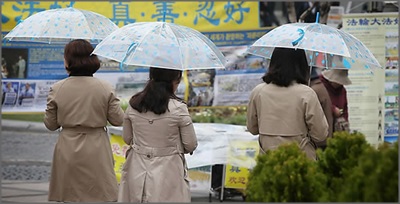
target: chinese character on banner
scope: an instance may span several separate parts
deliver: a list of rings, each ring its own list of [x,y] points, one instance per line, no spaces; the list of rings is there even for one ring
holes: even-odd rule
[[[57,0],[56,2],[55,0],[54,4],[52,4],[50,5],[50,9],[58,9],[63,8],[62,5],[59,5]],[[71,2],[67,5],[65,6],[68,7],[73,7],[73,6],[75,3],[75,1],[69,1]]]
[[[238,178],[231,176],[233,177],[229,177],[228,182],[234,184],[238,183],[237,182],[236,179]]]
[[[359,25],[361,25],[368,26],[369,24],[369,19],[363,18],[365,19],[359,19]]]
[[[238,177],[238,183],[242,184],[246,184],[247,182],[246,183],[246,178],[242,176],[240,177]]]
[[[157,13],[152,15],[153,20],[155,17],[157,20],[158,21],[174,23],[174,20],[178,18],[179,16],[179,14],[177,13],[173,13],[172,10],[172,6],[174,3],[175,2],[167,1],[158,1],[153,3],[156,5],[156,11]]]
[[[112,144],[112,150],[113,154],[120,156],[121,155],[120,146],[117,144]]]
[[[14,5],[12,7],[13,11],[17,12],[21,12],[22,14],[15,17],[15,21],[18,22],[22,20],[23,18],[23,13],[28,13],[26,17],[28,17],[34,14],[35,13],[40,12],[46,10],[45,8],[38,8],[35,6],[41,3],[38,1],[27,1],[23,3],[20,1],[16,1]],[[27,7],[23,5],[28,5],[28,8],[24,8]]]
[[[10,19],[2,13],[2,24],[3,24],[7,23]],[[4,4],[4,2],[1,2],[2,7]]]
[[[371,23],[370,25],[375,25],[376,24],[381,25],[380,20],[376,18],[374,18]]]
[[[213,11],[214,7],[214,2],[212,1],[207,1],[203,2],[200,2],[198,6],[200,8],[196,10],[196,16],[194,20],[194,24],[197,25],[199,20],[199,19],[203,18],[210,23],[216,26],[218,26],[220,22],[220,19],[214,17],[216,13],[217,12]]]
[[[391,25],[393,22],[393,20],[392,20],[388,17],[389,18],[385,18],[382,20],[382,24],[387,25]]]
[[[236,3],[234,4],[229,1],[228,2],[224,7],[225,11],[226,11],[227,17],[224,21],[226,23],[232,20],[233,20],[238,24],[242,24],[243,22],[244,14],[243,14],[244,12],[248,13],[250,10],[250,8],[241,7],[244,2],[242,0],[240,3]],[[237,13],[239,14],[239,16],[238,18],[233,16]]]
[[[232,166],[231,165],[230,172],[234,172],[239,173],[241,170],[238,168],[240,167]]]
[[[131,19],[129,16],[130,11],[129,10],[129,5],[125,3],[119,2],[118,3],[114,3],[112,9],[113,13],[113,17],[111,19],[115,24],[119,25],[120,22],[122,22],[124,26],[125,25],[136,22],[136,20],[135,19]]]
[[[358,25],[357,24],[357,21],[354,19],[350,19],[347,21],[347,25],[354,26]]]

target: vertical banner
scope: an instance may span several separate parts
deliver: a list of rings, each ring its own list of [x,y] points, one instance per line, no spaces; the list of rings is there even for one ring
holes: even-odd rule
[[[349,114],[350,128],[358,131],[364,134],[368,142],[374,145],[381,143],[387,138],[393,140],[395,135],[397,141],[398,129],[398,117],[396,118],[398,106],[398,83],[397,79],[398,73],[397,57],[398,47],[397,49],[398,35],[398,13],[376,13],[366,14],[362,14],[347,14],[343,16],[343,30],[351,34],[360,40],[367,46],[377,59],[383,68],[374,70],[352,69],[349,72],[349,76],[352,81],[352,85],[346,86],[348,93]]]
[[[225,179],[224,187],[226,188],[245,189],[248,181],[248,177],[250,173],[250,167],[254,167],[256,164],[255,158],[256,158],[259,152],[259,145],[258,141],[247,141],[238,140],[230,142],[230,146],[228,154],[227,164],[225,170]]]
[[[114,162],[114,171],[115,171],[118,183],[120,182],[121,178],[122,171],[123,165],[125,162],[125,154],[127,150],[129,147],[124,141],[121,135],[113,134],[115,133],[110,133],[110,141],[113,154]]]

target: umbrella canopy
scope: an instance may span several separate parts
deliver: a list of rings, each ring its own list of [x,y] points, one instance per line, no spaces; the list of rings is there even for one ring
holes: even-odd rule
[[[372,68],[381,68],[381,66],[377,60],[366,46],[356,38],[350,34],[343,31],[323,24],[315,23],[293,23],[280,26],[267,33],[255,42],[247,51],[248,53],[264,57],[270,59],[273,51],[275,47],[288,48],[297,48],[304,49],[310,66],[338,69],[363,68],[369,69]]]
[[[187,27],[165,22],[141,22],[126,25],[113,32],[97,45],[93,54],[120,62],[121,64],[128,65],[174,69],[179,70],[202,69],[225,68],[226,59],[219,49],[206,36],[195,30]]]
[[[84,39],[88,40],[92,43],[98,43],[112,32],[118,29],[118,26],[106,17],[97,13],[89,11],[77,9],[70,7],[69,8],[53,9],[39,12],[22,21],[5,36],[4,38],[9,41],[39,42],[46,43],[57,43],[64,44],[74,39]]]

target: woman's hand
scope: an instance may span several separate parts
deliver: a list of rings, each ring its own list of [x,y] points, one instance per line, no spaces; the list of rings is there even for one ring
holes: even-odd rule
[[[339,109],[338,107],[335,107],[334,112],[335,113],[333,113],[336,118],[339,117],[343,114],[343,109]]]

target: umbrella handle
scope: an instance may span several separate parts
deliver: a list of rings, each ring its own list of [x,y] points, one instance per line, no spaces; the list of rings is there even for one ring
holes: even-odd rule
[[[123,63],[125,63],[126,59],[130,53],[131,53],[134,46],[137,45],[136,42],[133,42],[128,48],[123,59],[120,63],[120,70],[123,71],[124,71],[123,67]]]
[[[298,45],[298,44],[303,38],[305,34],[304,30],[300,28],[297,30],[299,32],[300,36],[299,38],[293,41],[292,42],[293,47],[294,46]]]

